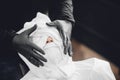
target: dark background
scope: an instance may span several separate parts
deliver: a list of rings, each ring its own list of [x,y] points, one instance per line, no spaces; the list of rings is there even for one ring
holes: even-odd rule
[[[92,49],[96,51],[114,63],[118,66],[120,67],[120,1],[118,0],[73,0],[74,10],[74,15],[76,22],[75,27],[74,25],[72,37],[78,41],[85,44],[86,45]]]

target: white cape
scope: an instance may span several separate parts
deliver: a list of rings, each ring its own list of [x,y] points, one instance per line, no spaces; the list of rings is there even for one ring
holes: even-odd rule
[[[31,40],[38,46],[44,50],[46,54],[44,56],[47,60],[49,62],[43,63],[45,64],[44,67],[37,67],[30,63],[25,57],[20,54],[19,54],[20,56],[30,69],[30,71],[20,80],[115,80],[115,78],[111,70],[110,65],[107,61],[102,60],[94,58],[89,59],[80,61],[72,61],[72,58],[67,55],[64,54],[63,51],[64,48],[63,47],[62,39],[61,38],[58,31],[53,27],[48,27],[46,24],[46,22],[51,22],[51,21],[48,16],[45,15],[39,12],[38,12],[36,17],[30,22],[26,22],[23,29],[18,32],[19,33],[23,32],[23,31],[32,27],[33,27],[36,23],[38,27],[37,28],[30,36],[31,36]],[[46,44],[46,41],[49,36],[53,38],[53,43]]]

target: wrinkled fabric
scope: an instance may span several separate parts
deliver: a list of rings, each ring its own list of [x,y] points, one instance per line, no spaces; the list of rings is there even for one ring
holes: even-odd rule
[[[73,6],[71,5],[72,1],[73,0],[0,0],[0,80],[19,80],[27,71],[28,73],[28,69],[24,63],[19,57],[16,50],[13,46],[13,42],[12,42],[14,35],[15,37],[15,32],[23,28],[23,24],[27,21],[29,21],[35,17],[37,12],[47,13],[47,11],[53,20],[53,14],[54,16],[54,20],[59,19],[70,20],[68,21],[74,22],[74,19],[72,13],[73,12],[72,8]],[[19,64],[21,65],[22,63],[22,69],[21,71],[21,66],[19,66]],[[12,69],[14,69],[9,71],[10,67]],[[11,64],[13,65],[15,66],[11,66]],[[52,9],[54,10],[51,10]]]
[[[45,51],[45,53],[47,54],[43,55],[47,60],[43,67],[37,67],[35,66],[31,63],[23,56],[19,54],[20,56],[30,69],[30,71],[20,80],[99,80],[115,80],[115,78],[111,70],[109,63],[105,61],[94,58],[89,59],[81,61],[72,61],[72,58],[66,54],[65,56],[63,49],[64,51],[64,49],[61,37],[60,37],[59,33],[56,28],[52,27],[48,27],[46,24],[46,22],[51,22],[51,21],[48,16],[45,15],[41,13],[37,13],[37,16],[30,22],[26,22],[23,29],[22,30],[17,33],[19,33],[23,32],[25,30],[30,28],[36,24],[38,26],[36,30],[30,35],[30,40],[31,40],[38,46]],[[52,36],[53,42],[49,43],[46,43],[47,39],[50,35],[51,38]]]

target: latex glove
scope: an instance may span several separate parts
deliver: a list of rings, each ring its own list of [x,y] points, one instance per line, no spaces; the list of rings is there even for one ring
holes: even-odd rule
[[[70,40],[72,27],[72,23],[68,21],[64,20],[56,20],[54,21],[46,24],[51,27],[56,27],[57,31],[58,30],[63,41],[64,51],[65,55],[66,54],[68,53],[71,57],[72,50],[71,41]]]
[[[30,62],[38,67],[41,65],[42,67],[44,65],[43,62],[47,62],[47,61],[42,55],[43,54],[45,54],[43,50],[33,43],[32,42],[31,40],[30,42],[29,36],[36,28],[37,27],[35,24],[35,26],[25,31],[20,34],[16,35],[13,39],[13,44],[15,48],[16,48],[18,52],[28,59]],[[39,53],[43,53],[41,55]]]

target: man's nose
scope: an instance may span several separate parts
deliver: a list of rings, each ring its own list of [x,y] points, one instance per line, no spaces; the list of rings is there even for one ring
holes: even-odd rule
[[[54,42],[53,41],[52,36],[51,38],[50,35],[47,39],[46,43]]]

